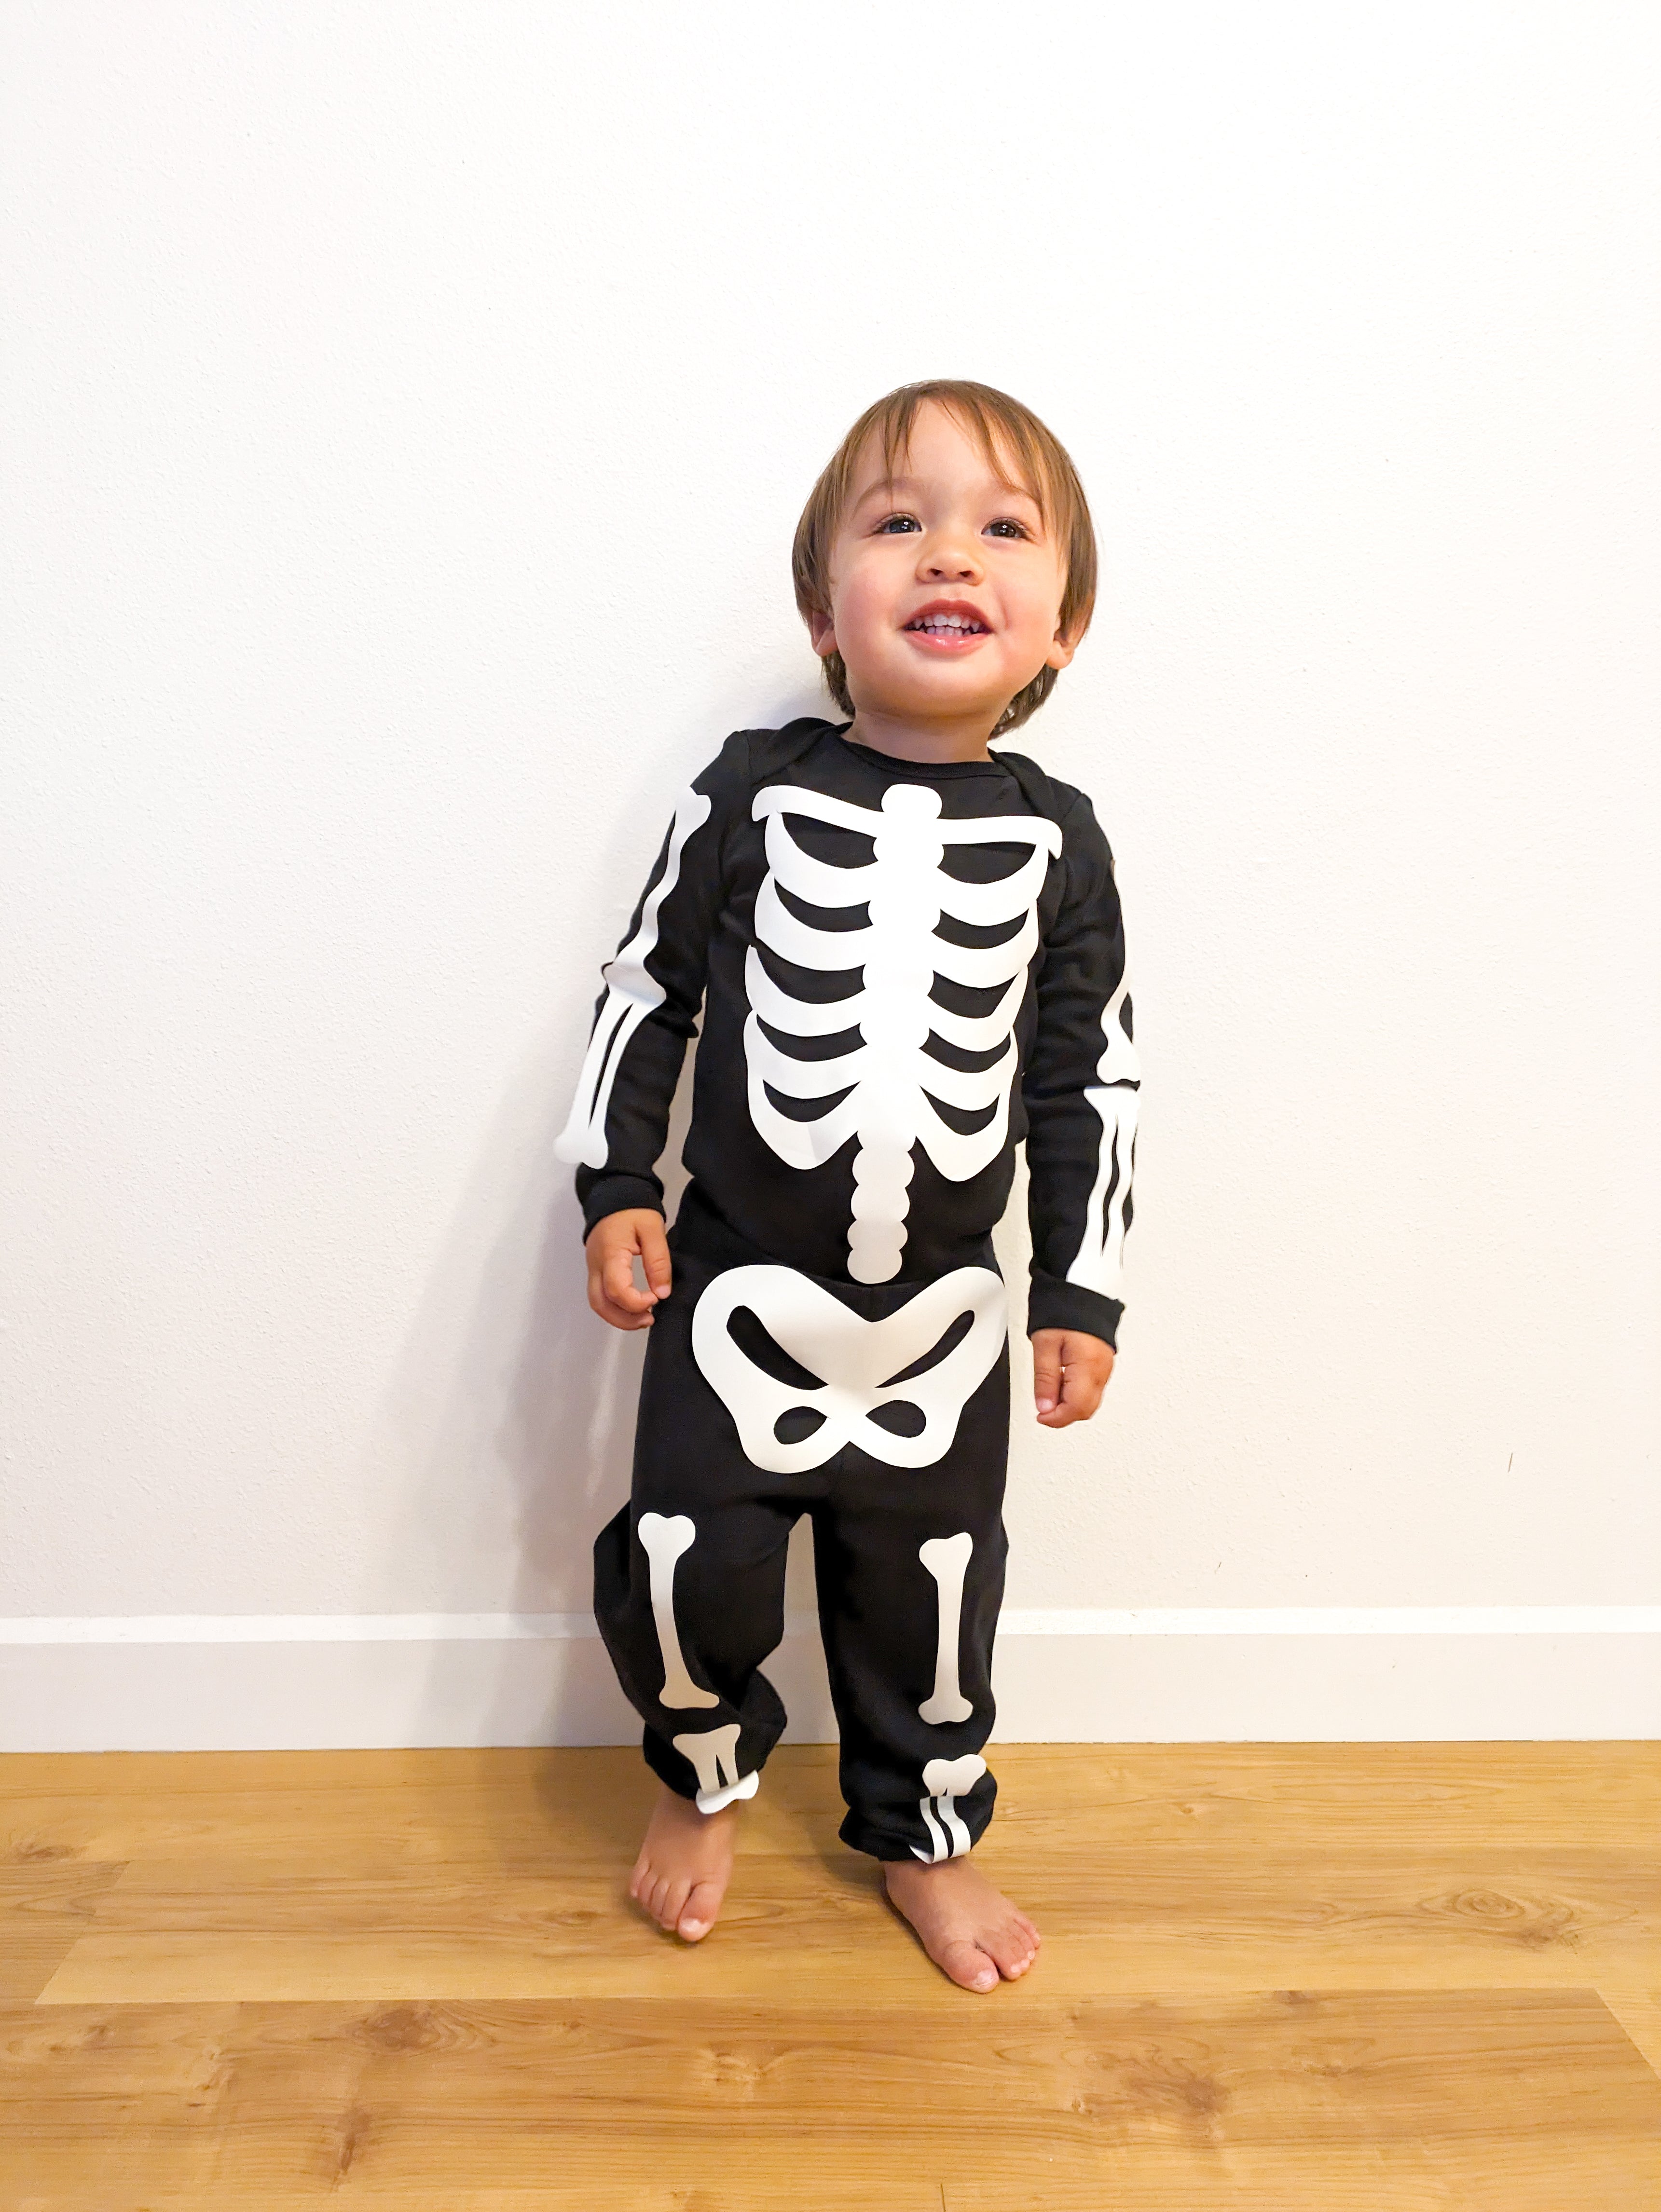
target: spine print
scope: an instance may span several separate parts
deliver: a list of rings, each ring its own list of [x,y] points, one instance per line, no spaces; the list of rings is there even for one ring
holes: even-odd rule
[[[854,1280],[876,1284],[897,1276],[904,1251],[916,1146],[949,1181],[965,1181],[995,1159],[1005,1141],[1017,1054],[1013,1032],[1037,939],[1037,902],[1050,860],[1061,850],[1061,829],[1047,819],[1022,817],[942,820],[936,790],[898,783],[887,789],[879,811],[800,788],[771,786],[756,795],[754,817],[765,821],[768,872],[756,906],[755,933],[760,943],[784,960],[819,973],[861,970],[858,988],[830,1004],[798,1000],[776,985],[753,949],[745,963],[751,1011],[745,1031],[751,1113],[758,1133],[780,1158],[797,1168],[818,1167],[855,1139],[849,1269]],[[873,860],[855,867],[832,866],[805,853],[788,831],[789,814],[833,824],[872,840]],[[960,882],[941,866],[950,845],[1026,844],[1029,855],[1009,874],[991,883]],[[796,1039],[835,1036],[858,1029],[859,1044],[830,1060],[803,1060],[780,1049],[767,1030]],[[989,1012],[957,1015],[930,996],[936,977],[1000,994]],[[847,931],[811,925],[785,905],[781,889],[800,903],[829,911],[866,906],[867,925]],[[1012,933],[991,946],[963,946],[936,933],[942,918]],[[931,1037],[991,1060],[971,1072],[951,1066],[927,1050]],[[781,1112],[770,1095],[829,1102],[821,1114],[804,1121]],[[987,1117],[967,1134],[952,1127],[937,1109],[941,1105]]]

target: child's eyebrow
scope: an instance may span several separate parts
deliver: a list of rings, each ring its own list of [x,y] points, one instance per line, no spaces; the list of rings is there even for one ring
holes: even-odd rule
[[[926,480],[907,476],[878,478],[857,496],[855,504],[859,507],[873,498],[887,497],[907,492],[916,492],[925,488]],[[1026,500],[1042,511],[1042,502],[1030,488],[1013,479],[999,478],[999,483],[1004,491]]]

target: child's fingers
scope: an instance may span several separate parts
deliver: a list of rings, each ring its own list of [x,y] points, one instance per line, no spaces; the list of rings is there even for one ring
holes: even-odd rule
[[[1053,1415],[1062,1396],[1062,1333],[1054,1329],[1037,1331],[1031,1338],[1034,1364],[1034,1392],[1037,1412],[1041,1419]]]
[[[1114,1363],[1115,1352],[1101,1340],[1082,1333],[1045,1330],[1034,1336],[1035,1383],[1042,1360],[1052,1358],[1060,1388],[1048,1393],[1052,1402],[1046,1407],[1043,1389],[1035,1389],[1040,1423],[1057,1429],[1092,1417],[1098,1408]],[[1053,1340],[1053,1353],[1043,1340]]]
[[[632,1331],[651,1328],[653,1316],[650,1313],[632,1313],[611,1304],[596,1286],[591,1288],[590,1298],[591,1308],[599,1317],[613,1327],[624,1331]]]
[[[660,1218],[643,1214],[638,1224],[640,1251],[648,1291],[659,1299],[668,1296],[672,1284],[672,1264],[664,1226]]]
[[[1092,1364],[1082,1360],[1064,1364],[1061,1405],[1057,1410],[1068,1422],[1091,1419],[1099,1405],[1105,1378]]]
[[[633,1249],[614,1249],[605,1256],[600,1273],[601,1291],[611,1304],[633,1316],[649,1311],[655,1301],[653,1292],[637,1288],[633,1279]]]

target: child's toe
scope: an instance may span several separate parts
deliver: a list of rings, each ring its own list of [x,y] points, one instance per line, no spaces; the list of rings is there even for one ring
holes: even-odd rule
[[[1001,1974],[1006,1978],[1017,1978],[1031,1965],[1035,1948],[1023,1931],[1013,1923],[982,1939],[983,1948],[995,1961]]]
[[[968,1938],[952,1940],[944,1944],[937,1963],[956,1984],[977,1993],[984,1993],[996,1987],[1000,1977],[996,1965],[980,1944]]]
[[[676,1922],[677,1931],[684,1941],[692,1942],[702,1940],[709,1931],[714,1923],[721,1899],[721,1891],[717,1884],[705,1881],[694,1885]]]

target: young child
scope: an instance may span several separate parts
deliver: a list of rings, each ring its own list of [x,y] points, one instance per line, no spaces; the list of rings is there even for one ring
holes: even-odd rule
[[[1033,1251],[1029,1308],[1038,1422],[1056,1429],[1093,1414],[1113,1365],[1139,1079],[1112,860],[1087,799],[1019,755],[987,748],[1034,713],[1071,659],[1092,615],[1097,553],[1085,495],[1065,450],[1025,406],[980,384],[939,380],[900,388],[860,417],[812,490],[794,541],[795,597],[845,720],[737,732],[684,793],[627,937],[610,967],[560,1156],[577,1164],[593,1309],[617,1328],[648,1328],[631,1498],[595,1544],[595,1613],[661,1787],[630,1893],[666,1929],[692,1942],[712,1927],[732,1870],[735,1822],[786,1720],[761,1663],[782,1640],[787,1538],[800,1514],[812,1517],[820,1624],[839,1728],[843,1841],[881,1861],[887,1896],[954,1983],[985,1992],[1031,1965],[1038,1934],[967,1857],[991,1818],[996,1786],[981,1753],[995,1718],[989,1675],[1007,1545],[1001,1516],[1009,1426],[1005,1296],[991,1243],[1025,1138]],[[667,1236],[657,1173],[678,1073],[703,1008],[685,1164],[692,1177]]]

